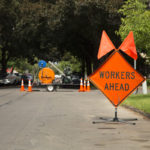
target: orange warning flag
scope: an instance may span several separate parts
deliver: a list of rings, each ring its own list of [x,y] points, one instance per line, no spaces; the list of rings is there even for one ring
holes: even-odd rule
[[[119,48],[120,49],[128,55],[134,59],[137,60],[137,54],[136,47],[134,41],[133,33],[131,30],[130,32]]]
[[[114,45],[113,44],[105,31],[103,31],[102,34],[101,40],[98,52],[97,58],[99,59],[103,56],[107,54],[109,52],[114,49],[116,49]]]

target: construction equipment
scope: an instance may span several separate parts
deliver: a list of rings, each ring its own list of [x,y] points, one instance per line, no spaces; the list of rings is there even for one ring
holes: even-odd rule
[[[73,81],[67,76],[66,76],[64,72],[59,69],[56,65],[49,61],[48,63],[52,66],[51,67],[55,69],[60,73],[59,78],[58,80],[58,75],[55,75],[54,71],[50,68],[46,67],[45,68],[41,67],[39,68],[43,68],[39,71],[38,76],[39,80],[41,85],[45,85],[47,89],[47,91],[51,92],[57,89],[58,87],[63,86],[79,86],[79,84],[73,84]]]

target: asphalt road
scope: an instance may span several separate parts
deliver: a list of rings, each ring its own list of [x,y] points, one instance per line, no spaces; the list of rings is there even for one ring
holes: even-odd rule
[[[28,92],[20,92],[18,88],[12,89],[0,89],[0,150],[121,150],[146,150],[150,149],[150,121],[137,113],[133,112],[130,110],[120,107],[119,106],[118,113],[119,118],[137,118],[136,125],[134,125],[123,123],[118,123],[108,124],[104,123],[96,124],[92,124],[93,121],[99,117],[114,117],[114,108],[110,102],[97,90],[89,92],[81,93],[76,90],[61,89],[56,92],[49,93],[44,89],[36,90],[30,93]]]

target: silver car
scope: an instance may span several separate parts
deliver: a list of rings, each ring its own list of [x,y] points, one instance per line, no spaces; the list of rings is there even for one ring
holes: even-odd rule
[[[10,73],[8,74],[0,74],[0,84],[8,85],[9,84],[17,84],[21,82],[21,78],[18,74]]]

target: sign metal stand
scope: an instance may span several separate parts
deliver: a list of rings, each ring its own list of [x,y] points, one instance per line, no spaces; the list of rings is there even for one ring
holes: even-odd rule
[[[117,113],[118,115],[118,110],[117,112],[118,108],[117,110],[118,107],[115,107],[115,117],[113,118],[111,118],[99,117],[100,121],[93,121],[93,124],[102,123],[122,123],[135,125],[137,123],[128,122],[130,121],[134,121],[139,120],[137,118],[133,118],[119,119]]]

